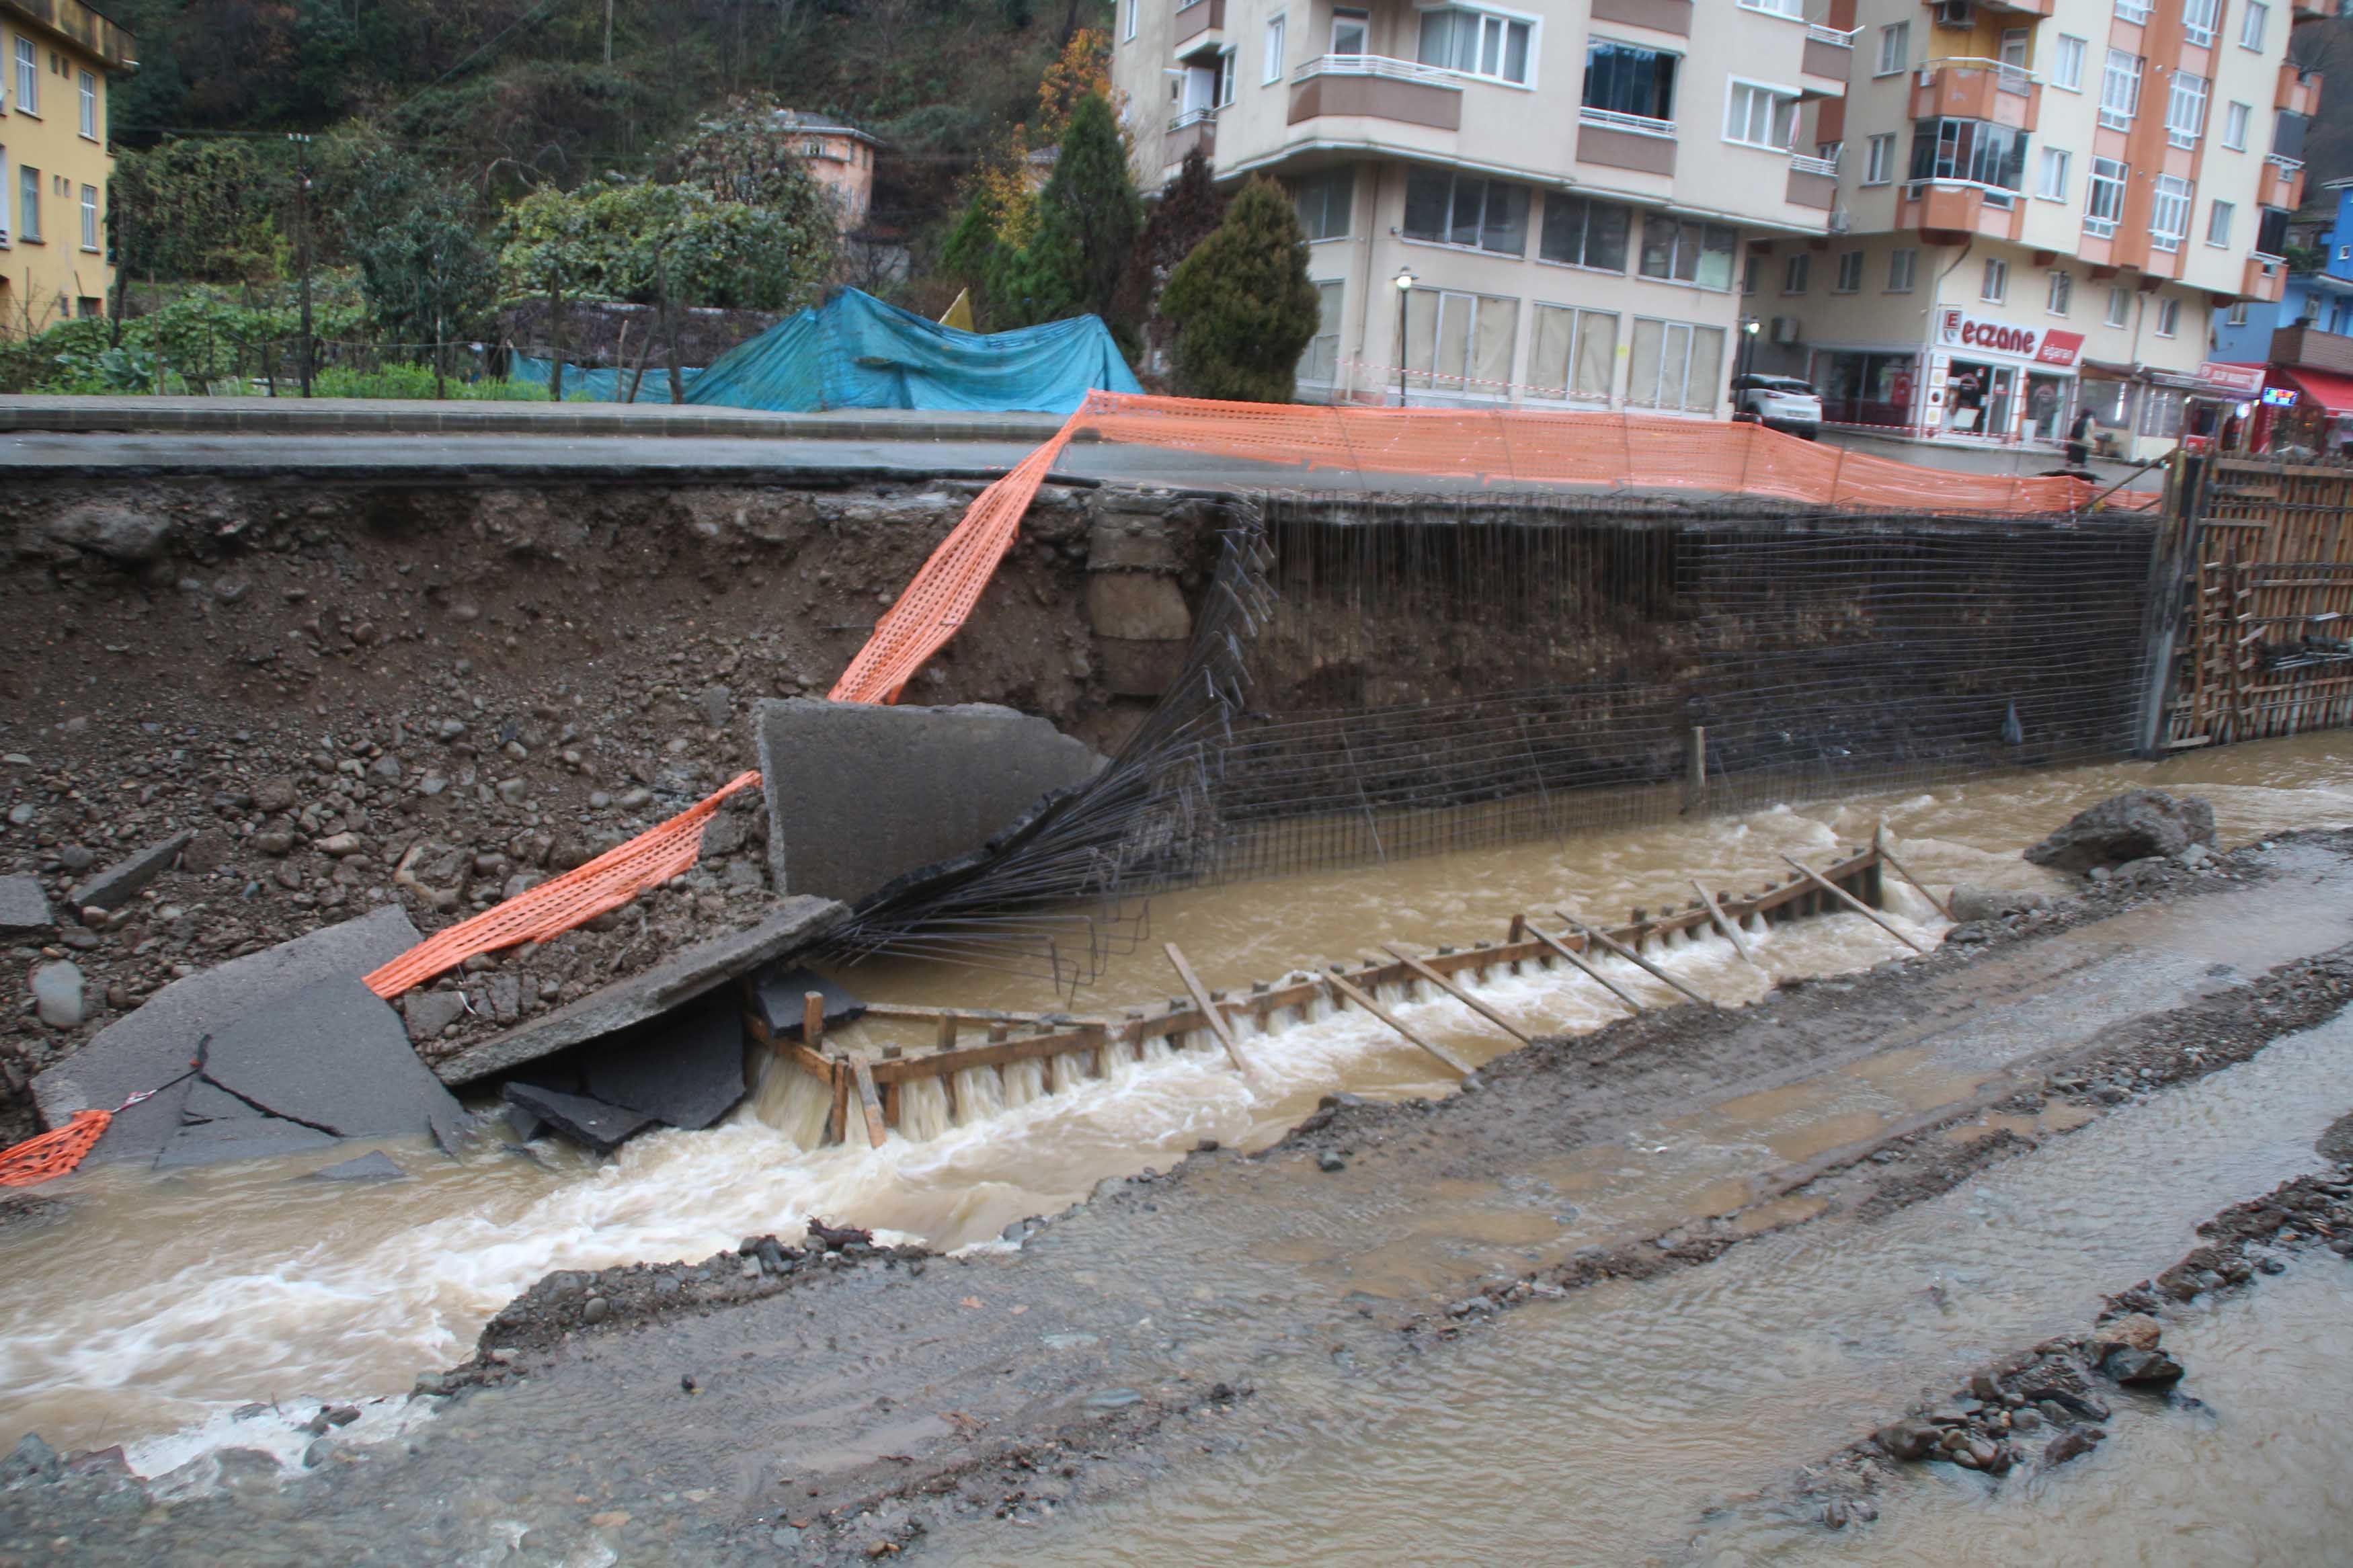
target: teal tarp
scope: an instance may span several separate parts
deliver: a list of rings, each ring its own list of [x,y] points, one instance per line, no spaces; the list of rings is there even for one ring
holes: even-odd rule
[[[724,354],[688,384],[688,403],[781,411],[864,408],[1071,413],[1092,388],[1132,393],[1142,391],[1106,328],[1092,315],[991,335],[946,327],[851,289],[841,289],[819,307],[803,311]]]
[[[566,363],[564,378],[564,400],[616,403],[631,401],[632,384],[640,374],[636,369],[586,368]],[[510,376],[514,380],[548,387],[551,382],[553,361],[516,353],[511,355]],[[642,384],[635,388],[634,401],[642,404],[667,404],[670,400],[668,370],[649,366],[642,372]],[[702,372],[694,368],[682,368],[681,378],[690,394]]]

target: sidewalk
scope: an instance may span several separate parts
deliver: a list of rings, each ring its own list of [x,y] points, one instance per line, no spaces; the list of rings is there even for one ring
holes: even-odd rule
[[[1848,428],[1824,426],[1819,437],[1823,444],[1919,467],[1975,475],[2032,476],[2048,473],[2064,467],[2063,454],[2046,449],[2020,447],[1981,447],[1877,436]],[[2161,466],[2147,467],[2094,458],[2084,466],[2098,478],[2102,488],[2119,485],[2133,490],[2162,490],[2166,469]]]

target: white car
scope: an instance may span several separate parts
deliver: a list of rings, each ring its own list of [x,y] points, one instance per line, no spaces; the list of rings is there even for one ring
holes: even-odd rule
[[[1735,413],[1751,416],[1768,427],[1812,439],[1818,438],[1822,416],[1821,400],[1814,387],[1805,381],[1783,375],[1747,374],[1736,377],[1733,385]]]

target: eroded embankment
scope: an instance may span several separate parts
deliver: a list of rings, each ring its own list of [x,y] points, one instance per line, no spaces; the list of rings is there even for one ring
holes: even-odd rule
[[[1518,1300],[1720,1257],[1745,1239],[1801,1224],[1853,1224],[1942,1191],[1973,1169],[2203,1073],[2336,1012],[2353,976],[2353,955],[2340,947],[2197,997],[2198,966],[2163,957],[2265,913],[2312,907],[2317,886],[2343,881],[2348,835],[2306,835],[2270,852],[2240,852],[2205,874],[2152,868],[2048,913],[1968,931],[1930,958],[1791,988],[1741,1012],[1679,1008],[1491,1063],[1482,1090],[1441,1101],[1340,1105],[1261,1156],[1204,1151],[1166,1174],[1120,1184],[1029,1237],[1019,1253],[932,1258],[842,1248],[549,1279],[498,1316],[472,1363],[432,1382],[438,1414],[391,1444],[332,1451],[287,1489],[232,1462],[227,1489],[153,1516],[130,1484],[86,1478],[0,1492],[0,1539],[25,1551],[70,1527],[79,1561],[213,1555],[267,1515],[271,1540],[365,1563],[458,1556],[500,1539],[554,1561],[571,1552],[682,1561],[875,1556],[999,1518],[1030,1522],[1260,1431],[1274,1394],[1251,1395],[1267,1368],[1298,1358],[1345,1371],[1429,1354]],[[1916,1116],[1678,1199],[1673,1221],[1588,1242],[1563,1200],[1564,1162],[1641,1125],[1808,1084],[1898,1050],[1981,1036],[2011,1039],[2016,1048],[1983,1074],[1953,1076]],[[1537,1189],[1546,1226],[1497,1194]]]

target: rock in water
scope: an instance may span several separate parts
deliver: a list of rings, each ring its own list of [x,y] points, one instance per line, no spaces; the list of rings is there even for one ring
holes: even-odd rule
[[[2215,834],[2211,805],[2195,795],[2178,797],[2158,791],[2134,789],[2093,806],[2023,854],[2029,862],[2081,873],[2097,866],[2115,866],[2147,858],[2178,856],[2192,843],[2212,845]]]
[[[1955,886],[1947,902],[1956,922],[1967,922],[2000,919],[2010,914],[2042,911],[2052,908],[2052,900],[2043,893],[1994,889],[1967,884]]]
[[[1923,1458],[1936,1447],[1940,1435],[1934,1426],[1917,1419],[1905,1419],[1883,1427],[1873,1434],[1873,1440],[1893,1458],[1901,1461],[1916,1461]]]
[[[40,1021],[56,1028],[77,1027],[84,1019],[84,977],[74,963],[59,961],[40,965],[31,975],[31,989]]]

